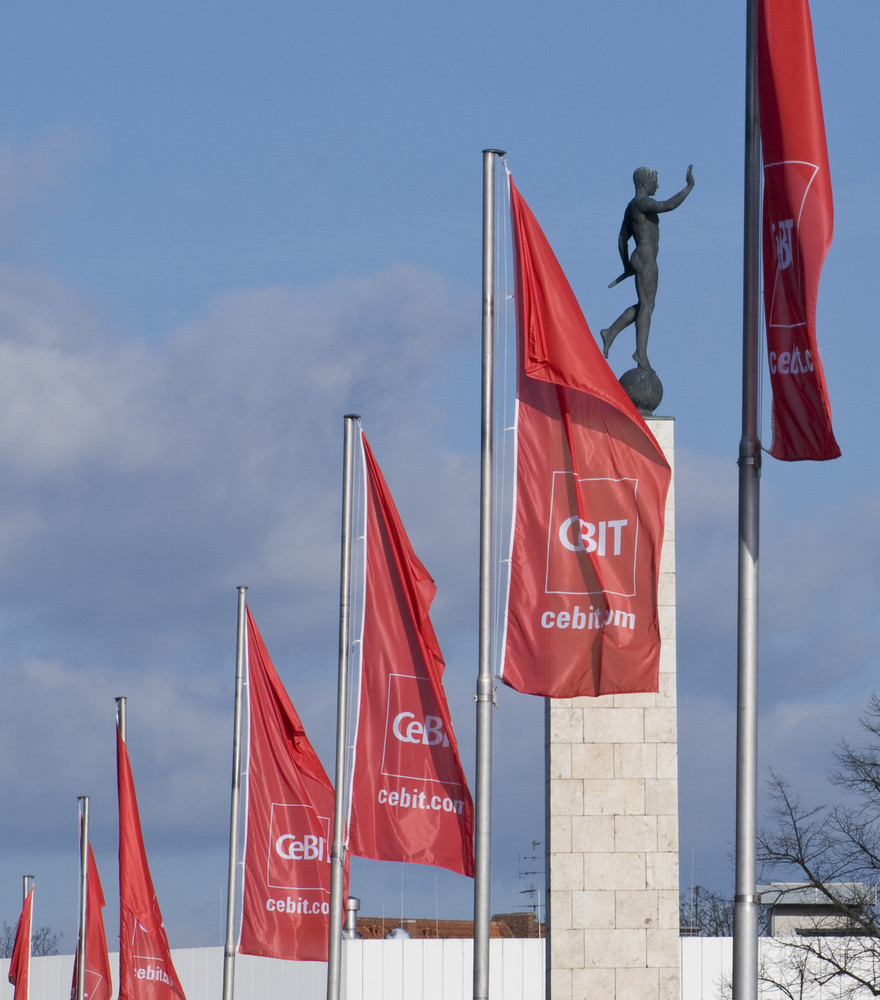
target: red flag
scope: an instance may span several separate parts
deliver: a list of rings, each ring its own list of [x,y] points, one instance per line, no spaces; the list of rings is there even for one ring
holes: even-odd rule
[[[328,961],[329,910],[334,804],[334,789],[307,737],[301,722],[273,666],[249,609],[247,613],[249,734],[247,798],[247,826],[240,953],[289,960]]]
[[[517,419],[516,491],[505,636],[501,675],[506,684],[526,693],[562,697],[658,691],[660,639],[657,612],[657,582],[663,534],[665,501],[671,472],[658,444],[602,356],[571,289],[541,229],[511,180],[510,187],[518,289],[519,361]]]
[[[30,889],[24,901],[17,927],[9,969],[8,978],[9,982],[15,986],[13,1000],[28,1000],[29,992],[29,970],[31,954],[31,933],[33,898],[34,888]]]
[[[84,997],[88,1000],[110,1000],[112,992],[111,972],[102,911],[105,905],[105,900],[92,848],[89,843],[88,853],[85,936],[85,958]],[[75,955],[71,997],[75,999],[77,983],[79,954]]]
[[[119,816],[120,945],[119,1000],[168,1000],[175,996],[186,999],[171,959],[169,946],[146,857],[132,773],[127,748],[117,726],[117,753]]]
[[[759,0],[758,81],[764,169],[763,252],[765,321],[772,392],[773,457],[786,461],[834,459],[841,454],[832,430],[830,405],[816,340],[815,321],[819,277],[833,232],[833,203],[819,85],[808,0]]]
[[[384,478],[362,432],[366,498],[366,564],[359,709],[355,761],[353,766],[350,853],[373,859],[432,864],[473,877],[473,806],[460,761],[442,681],[445,665],[428,613],[436,591],[434,582],[413,551]]]

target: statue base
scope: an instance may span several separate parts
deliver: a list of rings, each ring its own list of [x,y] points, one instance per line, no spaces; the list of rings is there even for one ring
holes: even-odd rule
[[[659,406],[663,396],[663,389],[661,381],[655,372],[640,367],[636,367],[624,373],[619,380],[621,385],[642,416],[652,416],[655,410]]]

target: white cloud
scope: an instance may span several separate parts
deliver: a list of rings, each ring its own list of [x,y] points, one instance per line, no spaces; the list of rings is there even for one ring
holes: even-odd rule
[[[461,304],[437,276],[423,269],[399,266],[370,279],[342,281],[302,294],[279,288],[226,294],[202,318],[170,332],[161,345],[118,344],[74,323],[67,335],[30,339],[24,334],[41,289],[8,301],[9,333],[0,344],[0,455],[13,484],[31,496],[9,491],[0,512],[8,526],[22,523],[22,507],[30,511],[28,530],[13,555],[32,574],[46,575],[46,547],[51,548],[54,572],[62,579],[76,567],[82,584],[124,589],[147,586],[164,560],[166,577],[192,581],[208,566],[231,587],[244,573],[255,586],[265,574],[272,583],[299,581],[305,593],[328,586],[336,573],[342,413],[360,410],[387,473],[404,497],[413,493],[442,512],[459,507],[459,483],[447,483],[456,494],[443,503],[444,478],[437,490],[421,482],[438,460],[456,478],[461,460],[437,452],[440,435],[436,397],[442,354],[462,341]],[[52,323],[63,330],[65,314],[61,309]]]
[[[227,825],[232,699],[235,585],[244,582],[273,657],[328,768],[332,765],[338,596],[342,413],[358,409],[420,551],[431,549],[448,581],[467,577],[474,569],[474,461],[443,446],[438,396],[446,391],[443,357],[467,341],[461,297],[429,270],[398,266],[367,279],[343,280],[306,292],[277,288],[229,293],[216,300],[202,317],[173,330],[158,344],[118,342],[99,326],[85,304],[56,282],[8,270],[0,275],[0,304],[6,319],[0,337],[0,459],[6,475],[0,506],[5,703],[20,707],[4,721],[0,794],[20,805],[19,819],[3,840],[21,858],[66,844],[76,794],[92,794],[95,836],[106,843],[115,823],[113,697],[127,695],[132,762],[148,841],[158,850],[222,850]],[[444,599],[446,631],[472,630],[476,615],[456,621],[471,589],[466,583]],[[21,746],[29,747],[28,767],[13,766]]]

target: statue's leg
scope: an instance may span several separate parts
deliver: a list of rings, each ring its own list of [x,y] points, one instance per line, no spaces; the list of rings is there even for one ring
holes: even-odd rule
[[[650,328],[650,321],[653,308],[653,302],[650,308],[640,307],[638,316],[636,320],[636,350],[633,356],[639,367],[653,371],[647,356],[647,345]]]
[[[636,350],[633,356],[639,367],[653,372],[647,354],[647,346],[657,287],[657,269],[655,261],[653,266],[649,266],[636,273],[636,285],[639,296],[639,303],[638,312],[635,320],[636,332]]]
[[[608,357],[610,348],[613,342],[619,333],[628,326],[637,320],[638,306],[634,305],[627,308],[609,328],[602,329],[601,332],[604,348],[604,357]]]

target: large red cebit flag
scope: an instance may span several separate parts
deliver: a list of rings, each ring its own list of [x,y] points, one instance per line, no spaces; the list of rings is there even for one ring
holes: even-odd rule
[[[516,489],[505,634],[501,671],[503,681],[521,692],[555,697],[658,691],[660,639],[657,604],[658,577],[670,470],[658,444],[602,356],[564,274],[539,225],[511,180],[510,191],[515,239],[519,343],[516,438]]]
[[[129,757],[126,745],[117,726],[117,753],[119,816],[120,949],[119,1000],[169,1000],[173,997],[186,998],[171,960],[169,945],[146,857],[138,808]]]
[[[815,321],[819,278],[833,232],[833,203],[819,85],[808,0],[759,0],[758,83],[764,168],[763,253],[765,319],[772,395],[773,458],[790,461],[834,459],[841,454],[832,430],[830,405],[816,340]]]
[[[30,889],[25,898],[17,927],[9,969],[8,980],[14,987],[14,1000],[28,1000],[29,994],[29,972],[31,953],[31,934],[33,899],[34,888]]]
[[[333,833],[334,791],[274,667],[248,609],[247,628],[249,743],[247,774],[247,826],[240,953],[280,959],[326,961],[328,956],[331,864],[330,857]]]
[[[92,848],[88,845],[88,857],[86,899],[84,997],[88,1000],[111,1000],[112,992],[111,974],[107,943],[102,911],[105,905],[105,900]],[[72,1000],[76,997],[79,955],[75,954],[71,996]]]
[[[428,614],[436,589],[432,578],[414,553],[390,493],[365,437],[361,432],[366,498],[366,544],[364,609],[358,721],[352,791],[349,845],[352,854],[372,859],[431,864],[473,877],[473,806],[460,761],[442,681],[445,664]]]

